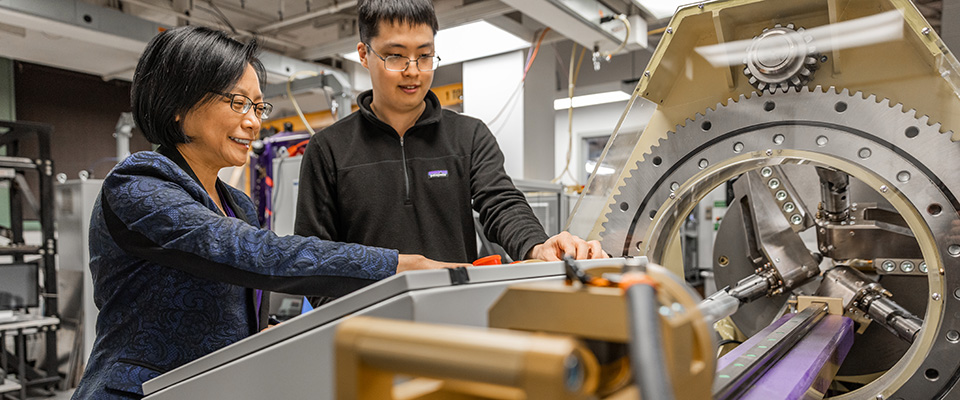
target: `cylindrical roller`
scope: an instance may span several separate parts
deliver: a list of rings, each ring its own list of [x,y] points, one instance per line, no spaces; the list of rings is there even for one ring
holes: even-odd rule
[[[364,371],[377,371],[441,379],[450,379],[486,383],[522,389],[540,388],[536,392],[549,396],[544,398],[579,398],[595,391],[597,383],[598,369],[596,360],[582,344],[571,338],[544,334],[437,325],[357,316],[341,323],[338,329],[336,340],[338,372],[338,398],[356,398],[352,392],[375,381],[378,373],[363,377]],[[369,387],[358,390],[369,392]]]
[[[833,222],[845,221],[849,215],[849,200],[847,190],[849,183],[849,177],[846,173],[832,169],[817,167],[816,169],[820,179],[822,206],[822,211],[825,215],[826,219]]]
[[[740,304],[740,300],[732,296],[725,290],[721,290],[702,301],[698,306],[698,308],[703,316],[705,322],[710,326],[722,319],[734,314],[739,308]]]
[[[865,299],[864,303],[868,304],[867,309],[868,314],[876,321],[881,322],[882,325],[900,338],[912,343],[919,332],[921,328],[923,321],[890,299],[877,294],[873,299]]]
[[[765,296],[772,290],[772,285],[769,278],[763,275],[755,274],[747,277],[739,281],[736,286],[728,290],[730,295],[738,299],[742,303],[746,303]]]
[[[844,309],[855,307],[866,313],[876,322],[880,324],[899,337],[911,343],[919,332],[923,321],[902,307],[889,297],[890,293],[879,284],[861,272],[848,266],[838,266],[826,272],[823,280],[816,294],[820,296],[842,298]]]

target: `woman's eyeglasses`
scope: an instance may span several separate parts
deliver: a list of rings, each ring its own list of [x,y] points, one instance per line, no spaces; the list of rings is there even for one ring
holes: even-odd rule
[[[240,94],[216,92],[211,92],[220,95],[230,100],[231,109],[240,114],[247,114],[251,108],[255,109],[255,113],[258,118],[262,120],[268,118],[273,109],[272,104],[265,102],[256,103],[247,96]]]

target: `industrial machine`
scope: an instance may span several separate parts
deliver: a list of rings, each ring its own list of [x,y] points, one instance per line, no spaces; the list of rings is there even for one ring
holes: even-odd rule
[[[824,395],[839,398],[950,398],[957,396],[960,287],[957,271],[960,254],[958,185],[960,80],[957,61],[910,2],[893,0],[731,1],[698,3],[678,10],[634,93],[657,104],[657,109],[638,143],[619,143],[615,132],[602,162],[618,168],[616,174],[594,177],[574,213],[570,231],[602,241],[605,250],[616,256],[642,255],[679,273],[682,224],[699,201],[715,190],[725,192],[728,206],[711,249],[699,249],[712,254],[711,274],[719,291],[707,297],[713,320],[728,316],[742,337],[727,336],[731,341],[759,335],[807,294],[838,299],[844,316],[854,322],[853,344]],[[726,379],[722,363],[714,384]]]
[[[286,398],[500,399],[505,398],[632,398],[731,399],[735,398],[948,399],[960,396],[955,384],[960,378],[960,226],[960,144],[960,64],[908,0],[725,0],[690,5],[677,11],[617,126],[647,126],[637,142],[615,130],[598,165],[613,167],[613,174],[594,173],[567,226],[572,233],[600,241],[614,260],[528,264],[406,274],[392,278],[143,384],[147,398],[259,398],[282,392]],[[711,281],[704,300],[673,276],[683,276],[683,249],[682,226],[699,202],[719,195],[726,209],[709,252],[712,265],[701,266]],[[637,96],[658,106],[648,124],[627,124]],[[634,301],[633,287],[650,287],[643,302]],[[723,356],[717,359],[715,339],[721,339]]]

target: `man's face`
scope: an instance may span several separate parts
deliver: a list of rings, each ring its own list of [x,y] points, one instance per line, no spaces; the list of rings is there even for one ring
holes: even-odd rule
[[[429,57],[434,55],[434,33],[430,26],[423,24],[418,25],[402,24],[380,21],[378,35],[369,40],[369,49],[363,42],[357,44],[362,65],[369,70],[372,82],[375,107],[379,110],[398,113],[419,112],[427,92],[431,87],[434,71],[420,71],[415,60],[425,56]],[[381,57],[386,58],[391,56],[398,56],[411,60],[404,71],[391,71],[387,70]]]

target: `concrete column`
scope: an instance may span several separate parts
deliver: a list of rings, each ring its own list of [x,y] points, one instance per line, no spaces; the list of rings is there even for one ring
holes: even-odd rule
[[[0,120],[5,120],[10,121],[15,119],[15,104],[14,81],[14,63],[12,59],[0,58]]]
[[[960,0],[943,0],[942,20],[942,25],[941,36],[944,42],[955,56],[960,52]]]
[[[14,63],[12,59],[0,58],[0,120],[10,121],[15,120],[15,104],[14,81]],[[9,203],[9,190],[3,187],[0,191],[0,205],[5,211],[0,213],[0,225],[5,226],[10,226]],[[0,148],[0,155],[6,155],[5,148]]]
[[[523,125],[524,141],[524,179],[549,181],[555,177],[557,173],[554,169],[553,150],[555,146],[555,111],[553,107],[554,100],[552,95],[556,90],[557,83],[556,78],[557,64],[554,46],[541,46],[538,55],[526,77],[524,88],[524,121]]]
[[[464,101],[463,106],[464,114],[478,118],[488,123],[489,128],[496,136],[500,147],[505,157],[505,170],[514,179],[522,179],[526,178],[524,160],[525,152],[524,121],[525,109],[524,90],[520,91],[515,97],[510,98],[523,76],[524,52],[519,50],[512,52],[471,61],[463,62],[463,85]],[[509,104],[500,116],[490,123],[508,102]]]

